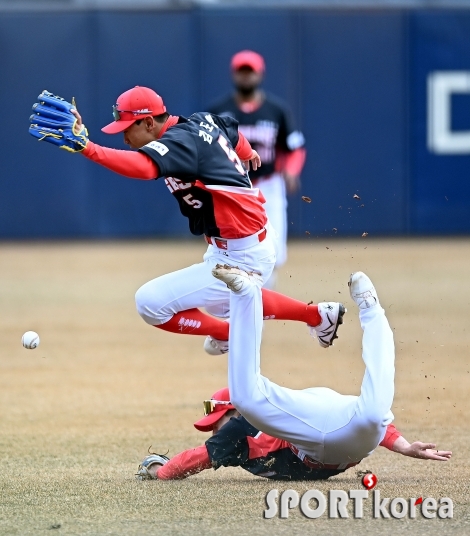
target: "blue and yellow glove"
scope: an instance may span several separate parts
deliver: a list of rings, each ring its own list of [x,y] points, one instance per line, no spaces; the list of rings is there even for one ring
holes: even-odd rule
[[[84,150],[88,142],[88,133],[86,127],[82,124],[77,130],[77,119],[70,111],[76,109],[74,102],[70,103],[61,98],[45,90],[38,97],[39,101],[33,105],[33,109],[34,113],[30,116],[30,122],[29,133],[40,141],[46,141],[70,152],[80,152]]]

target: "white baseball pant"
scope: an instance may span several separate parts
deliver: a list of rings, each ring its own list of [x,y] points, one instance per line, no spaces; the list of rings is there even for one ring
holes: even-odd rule
[[[274,240],[276,252],[276,267],[282,266],[287,261],[287,207],[288,203],[287,201],[285,180],[280,173],[275,173],[268,178],[260,180],[257,184],[266,200],[264,207],[267,213],[269,221],[276,232],[275,240]]]
[[[212,276],[212,268],[217,264],[227,264],[239,267],[244,270],[261,272],[264,282],[268,280],[273,270],[275,262],[275,254],[272,228],[268,222],[266,237],[262,242],[257,242],[252,246],[238,249],[241,240],[235,241],[228,240],[228,250],[209,245],[202,262],[156,278],[143,285],[136,293],[136,304],[137,310],[146,323],[153,325],[160,325],[169,321],[176,313],[190,309],[204,307],[207,312],[217,317],[226,318],[230,316],[229,300],[230,301],[229,291],[226,285]]]
[[[329,464],[344,464],[359,461],[373,452],[384,437],[387,425],[394,419],[391,410],[394,393],[394,346],[393,335],[382,307],[378,305],[359,312],[363,335],[363,358],[366,368],[359,396],[343,395],[324,387],[296,390],[279,386],[260,374],[260,349],[262,334],[263,311],[260,288],[254,284],[245,286],[239,294],[231,292],[230,301],[231,313],[229,367],[229,387],[232,402],[241,414],[255,427],[268,434],[288,441],[297,447],[300,455],[308,455],[318,462]],[[310,368],[314,374],[315,366],[313,362]]]

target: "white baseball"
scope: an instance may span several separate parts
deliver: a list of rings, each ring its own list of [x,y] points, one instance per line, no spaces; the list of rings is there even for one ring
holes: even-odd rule
[[[22,343],[25,348],[30,349],[34,349],[39,345],[40,341],[39,335],[36,332],[32,331],[27,331],[22,337]]]

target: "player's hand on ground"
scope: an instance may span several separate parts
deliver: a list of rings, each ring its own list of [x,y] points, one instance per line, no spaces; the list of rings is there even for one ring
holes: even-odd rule
[[[415,442],[408,446],[402,453],[403,454],[412,457],[431,460],[442,461],[448,461],[452,455],[452,451],[445,451],[436,449],[436,445],[431,443]]]
[[[258,153],[254,150],[253,149],[252,154],[250,159],[243,162],[244,165],[249,172],[250,168],[250,161],[251,163],[251,167],[253,171],[257,170],[261,165],[261,159]]]

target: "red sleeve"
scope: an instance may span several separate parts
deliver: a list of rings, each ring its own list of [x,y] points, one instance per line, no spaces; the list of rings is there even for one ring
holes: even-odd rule
[[[134,151],[120,150],[104,147],[89,141],[85,149],[82,154],[89,159],[119,174],[132,178],[147,180],[154,179],[159,176],[158,166],[150,157],[143,153]]]
[[[299,176],[301,173],[305,162],[306,156],[306,150],[303,148],[299,148],[285,155],[284,172],[294,176]]]
[[[393,424],[389,424],[387,427],[386,433],[383,440],[382,441],[379,445],[384,447],[390,450],[393,450],[393,445],[398,437],[401,437],[402,435],[395,427]]]
[[[243,134],[239,131],[239,139],[237,144],[235,148],[235,152],[242,161],[250,160],[252,153],[252,148],[250,144]]]
[[[175,479],[183,479],[194,474],[196,474],[206,469],[213,468],[205,445],[202,446],[184,451],[171,458],[170,461],[158,469],[158,479],[166,480]]]

